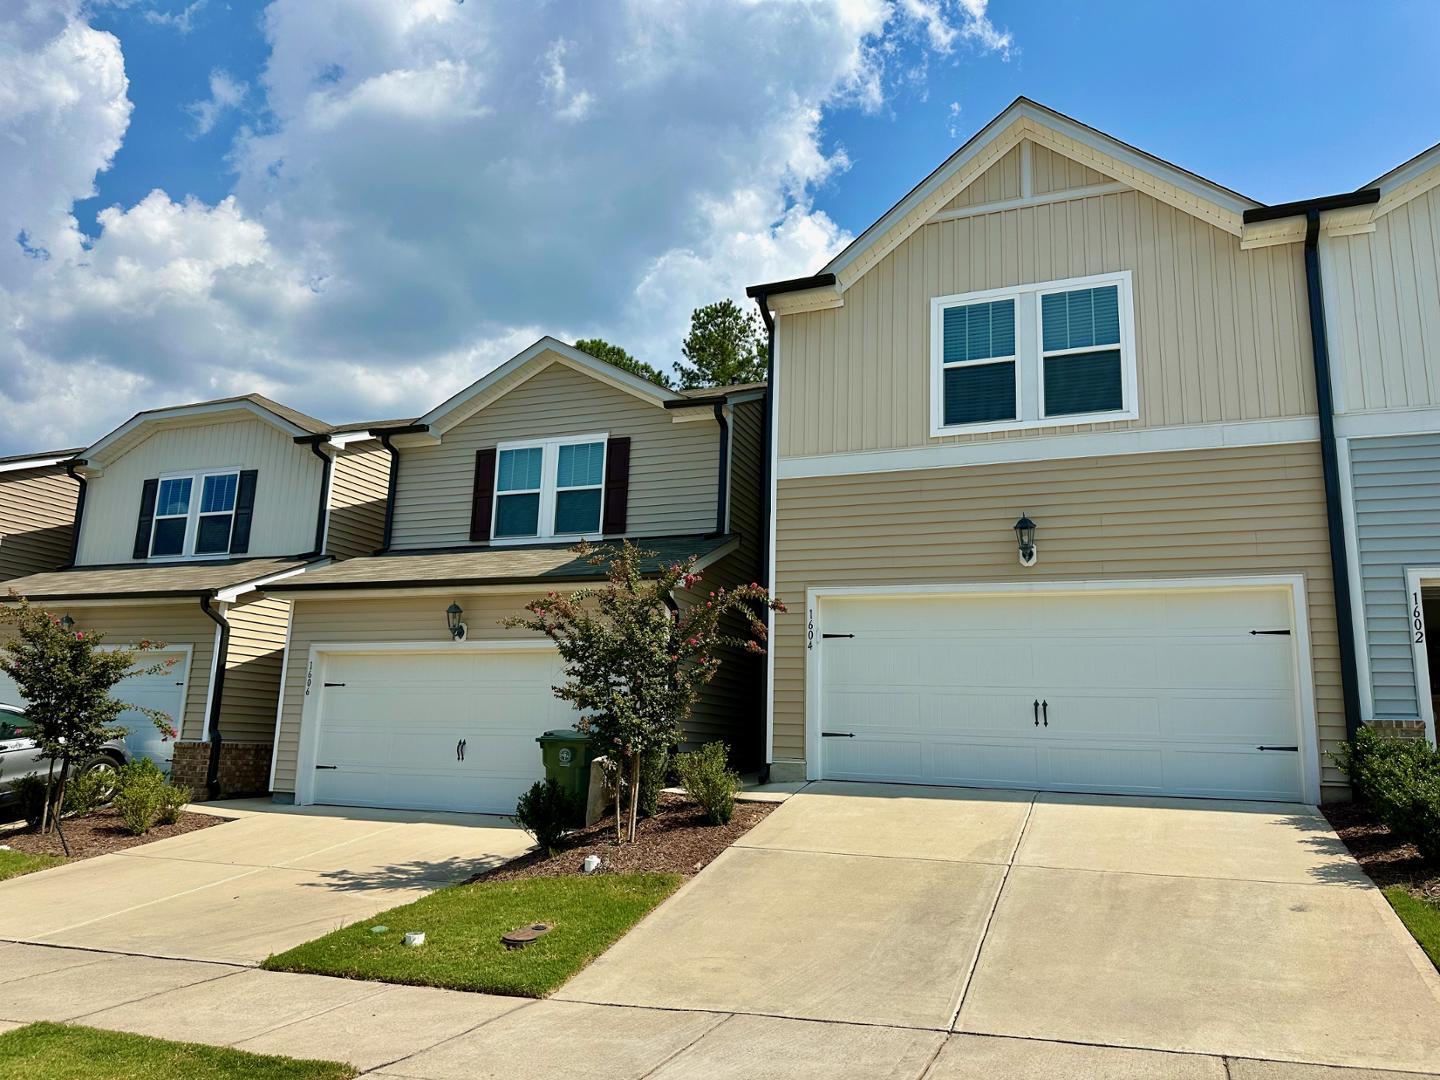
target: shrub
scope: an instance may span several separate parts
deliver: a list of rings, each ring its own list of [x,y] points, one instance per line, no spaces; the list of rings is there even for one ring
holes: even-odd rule
[[[1440,862],[1440,752],[1421,739],[1409,739],[1383,735],[1368,727],[1362,727],[1353,743],[1334,756],[1337,763],[1347,774],[1357,797],[1372,807],[1379,818],[1397,837],[1415,844],[1426,861]]]
[[[166,782],[159,768],[149,758],[141,758],[122,767],[119,771],[119,785],[113,804],[127,829],[134,835],[142,835],[152,827],[161,811]]]
[[[167,783],[161,788],[157,812],[157,822],[165,826],[177,823],[185,806],[192,800],[192,792],[187,788]]]
[[[704,809],[706,820],[715,825],[729,824],[733,816],[736,794],[741,787],[739,774],[729,768],[727,749],[723,743],[715,742],[706,745],[694,752],[679,755],[676,759],[676,771],[687,794]]]
[[[658,812],[660,795],[664,787],[670,764],[670,751],[662,748],[648,752],[642,756],[639,798],[639,814],[646,817],[652,817]]]
[[[86,816],[102,806],[113,793],[116,786],[116,780],[113,773],[90,771],[81,773],[69,779],[63,794],[63,813],[72,816]]]
[[[18,807],[29,827],[40,828],[47,791],[45,780],[33,773],[22,777],[15,782],[14,789]]]
[[[561,839],[574,825],[582,810],[574,796],[551,778],[534,784],[518,801],[515,814],[516,822],[535,839],[537,844],[553,855]]]

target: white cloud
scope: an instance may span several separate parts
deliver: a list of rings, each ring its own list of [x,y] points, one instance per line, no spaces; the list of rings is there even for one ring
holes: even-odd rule
[[[228,111],[239,108],[243,103],[248,92],[247,83],[233,79],[224,69],[213,69],[209,78],[210,96],[185,105],[185,111],[190,114],[194,122],[194,136],[206,135],[212,131],[222,116]]]
[[[0,440],[7,448],[90,440],[137,408],[255,389],[334,420],[419,413],[541,335],[608,337],[659,366],[673,363],[691,309],[761,280],[812,272],[851,237],[813,203],[814,191],[848,167],[848,157],[824,135],[824,118],[838,108],[880,109],[903,77],[896,42],[941,53],[963,38],[1000,53],[970,30],[985,14],[978,0],[957,7],[896,0],[835,0],[737,4],[722,0],[637,0],[569,9],[432,0],[273,0],[263,16],[271,56],[250,88],[218,70],[194,118],[202,130],[241,104],[267,114],[264,132],[243,132],[232,149],[235,193],[214,207],[155,191],[135,205],[104,210],[97,238],[85,243],[68,214],[118,148],[129,112],[118,42],[87,27],[75,8],[59,19],[32,19],[0,55],[0,95],[19,70],[36,86],[74,86],[47,113],[32,89],[19,116],[0,106],[0,138],[43,140],[47,157],[28,180],[1,171],[0,227],[49,252],[48,260],[8,246],[0,264],[0,407],[14,422]]]
[[[195,18],[206,6],[207,0],[195,0],[175,11],[163,11],[153,8],[144,10],[142,14],[144,19],[151,24],[170,27],[183,35],[189,33],[193,28]]]

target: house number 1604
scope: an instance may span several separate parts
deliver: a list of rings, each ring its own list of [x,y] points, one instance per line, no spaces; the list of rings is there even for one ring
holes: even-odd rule
[[[814,609],[810,608],[808,612],[807,623],[807,650],[813,649],[814,641]]]

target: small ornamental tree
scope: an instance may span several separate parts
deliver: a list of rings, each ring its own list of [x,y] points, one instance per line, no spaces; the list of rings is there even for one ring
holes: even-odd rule
[[[122,712],[133,710],[149,718],[166,739],[177,737],[169,716],[161,711],[127,704],[111,696],[111,690],[127,677],[163,673],[174,661],[163,661],[142,669],[135,666],[141,653],[165,647],[160,642],[143,641],[134,647],[102,649],[103,634],[66,627],[58,616],[30,604],[12,590],[9,603],[0,606],[0,623],[14,626],[15,636],[0,646],[0,669],[13,679],[26,703],[26,715],[42,757],[50,761],[42,830],[57,817],[71,768],[97,755],[106,742],[128,732],[115,724]]]
[[[652,554],[623,541],[619,548],[596,551],[588,561],[607,566],[608,584],[562,595],[552,591],[526,605],[527,615],[506,619],[506,625],[543,633],[554,641],[566,667],[567,682],[553,691],[582,713],[577,725],[592,736],[616,769],[616,840],[635,840],[642,759],[648,753],[677,744],[700,689],[717,675],[722,648],[735,647],[762,654],[767,625],[759,616],[768,608],[784,612],[784,606],[757,583],[716,591],[682,609],[675,600],[677,590],[693,591],[702,578],[695,570],[696,557],[660,568],[658,575],[646,578],[641,563]],[[734,625],[736,616],[748,623],[749,637],[730,632],[723,624]],[[629,790],[628,814],[622,810],[621,791]],[[575,549],[581,556],[593,552],[584,543]]]

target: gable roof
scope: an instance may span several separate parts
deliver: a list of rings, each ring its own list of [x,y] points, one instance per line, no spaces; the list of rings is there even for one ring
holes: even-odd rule
[[[841,294],[860,276],[928,221],[940,209],[1021,141],[1030,140],[1234,234],[1241,235],[1243,212],[1260,203],[1193,172],[1148,153],[1059,112],[1022,96],[988,123],[810,279],[797,279],[753,287],[750,294],[788,292],[827,287],[824,276],[835,275],[834,293]]]
[[[667,403],[686,400],[681,395],[590,355],[553,337],[547,336],[539,339],[527,348],[414,421],[413,427],[422,428],[435,436],[440,436],[487,405],[555,363],[562,364],[659,407],[665,407]]]
[[[331,425],[257,394],[239,396],[141,411],[88,447],[79,452],[78,456],[88,463],[95,464],[111,451],[128,447],[132,435],[147,424],[242,411],[251,413],[296,438],[325,434],[331,431]]]

